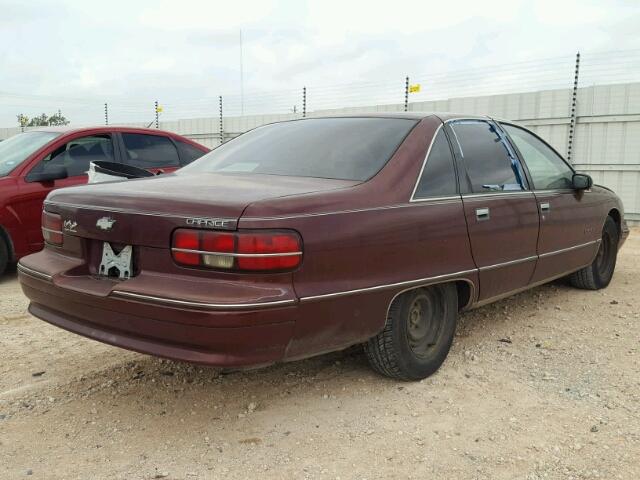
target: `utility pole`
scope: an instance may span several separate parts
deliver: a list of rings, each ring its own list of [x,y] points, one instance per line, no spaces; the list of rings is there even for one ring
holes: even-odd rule
[[[155,109],[154,107],[155,115],[155,126],[158,130],[159,126],[159,112],[158,107],[159,107],[157,99],[154,103]]]
[[[239,33],[240,53],[240,77],[241,99],[241,115],[245,114],[244,113],[244,79],[243,56],[243,47],[242,30],[241,28]]]
[[[104,105],[105,124],[106,125],[110,124],[109,123],[108,114],[108,105],[106,102]]]
[[[580,53],[577,51],[576,58],[574,76],[574,83],[573,87],[571,108],[570,115],[570,121],[569,134],[567,148],[567,162],[572,163],[571,157],[575,138],[575,133],[577,117],[577,101],[578,85],[579,75]]]

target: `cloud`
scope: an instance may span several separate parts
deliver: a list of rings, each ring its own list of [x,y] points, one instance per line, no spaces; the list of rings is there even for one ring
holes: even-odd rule
[[[453,94],[473,91],[473,87],[496,81],[517,85],[521,80],[509,72],[492,75],[487,66],[518,64],[529,60],[562,57],[556,62],[542,63],[549,70],[532,71],[525,85],[540,85],[570,76],[574,51],[617,50],[622,43],[627,48],[640,48],[640,36],[634,34],[640,17],[638,2],[550,1],[430,2],[409,0],[393,3],[355,0],[230,2],[147,0],[137,2],[113,0],[106,9],[101,3],[61,0],[54,5],[43,1],[4,3],[0,19],[0,62],[3,78],[0,90],[24,95],[24,103],[0,96],[0,125],[12,125],[20,108],[37,112],[52,105],[72,112],[74,121],[99,122],[104,101],[113,105],[115,122],[147,117],[149,106],[156,98],[166,105],[165,117],[215,114],[217,95],[225,95],[229,114],[240,110],[239,28],[243,29],[245,101],[259,109],[271,104],[277,112],[289,109],[304,85],[315,93],[316,106],[361,99],[401,101],[404,75],[423,81],[427,93]],[[465,84],[460,74],[446,77],[444,73],[477,68]],[[48,97],[35,106],[25,100],[31,95]]]

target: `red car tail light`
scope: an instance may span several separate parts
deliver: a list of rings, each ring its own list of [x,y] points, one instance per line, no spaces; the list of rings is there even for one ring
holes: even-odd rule
[[[42,213],[42,232],[45,242],[52,245],[59,246],[63,245],[62,219],[60,215],[55,214],[44,211]]]
[[[181,230],[176,230],[173,237],[173,247],[172,249],[174,260],[179,263],[187,265],[200,265],[200,255],[197,251],[199,250],[200,244],[199,232],[195,230],[189,230],[183,229]]]
[[[301,246],[297,236],[289,234],[252,233],[238,236],[238,250],[238,268],[242,270],[277,270],[290,269],[299,265],[301,258]]]
[[[176,263],[189,266],[199,266],[217,269],[241,271],[279,271],[295,269],[300,263],[302,255],[302,245],[299,235],[294,232],[274,231],[226,233],[188,229],[177,229],[173,233],[172,252],[173,258]]]

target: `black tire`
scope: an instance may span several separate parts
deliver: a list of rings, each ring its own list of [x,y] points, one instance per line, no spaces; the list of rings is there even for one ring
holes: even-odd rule
[[[9,254],[7,246],[4,240],[3,240],[0,235],[0,276],[4,274],[5,271],[8,264],[9,258]]]
[[[577,288],[583,289],[596,290],[604,288],[608,286],[612,278],[615,269],[617,257],[619,234],[617,225],[611,217],[607,217],[603,227],[602,238],[597,255],[592,264],[572,274],[568,277],[571,285]]]
[[[379,373],[399,380],[412,381],[423,379],[436,372],[444,361],[450,349],[455,332],[458,313],[457,289],[453,283],[420,288],[404,293],[397,297],[390,306],[384,330],[368,341],[365,345],[365,352],[373,369]]]

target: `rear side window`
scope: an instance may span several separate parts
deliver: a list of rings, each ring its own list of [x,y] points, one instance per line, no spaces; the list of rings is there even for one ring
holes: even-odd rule
[[[91,162],[98,161],[114,161],[114,152],[113,143],[110,135],[94,135],[74,139],[49,154],[32,169],[29,173],[45,173],[49,170],[55,167],[64,167],[70,177],[83,175],[87,173]]]
[[[448,196],[457,194],[457,185],[454,167],[454,162],[450,147],[444,132],[441,128],[435,137],[414,194],[415,199],[440,196]]]
[[[277,123],[260,127],[239,136],[223,144],[179,172],[184,174],[209,172],[224,173],[246,173],[325,178],[364,181],[375,175],[387,162],[417,122],[409,119],[389,118],[318,118]]]
[[[199,149],[190,144],[177,140],[175,142],[178,148],[182,165],[186,165],[203,156],[206,152]]]
[[[125,148],[125,163],[139,168],[148,169],[168,167],[179,167],[179,159],[177,149],[171,140],[165,136],[125,133],[121,133]]]
[[[452,123],[452,131],[458,144],[471,188],[473,193],[485,193],[499,191],[524,190],[522,170],[511,148],[498,132],[495,126],[488,122],[479,120],[464,120]]]

